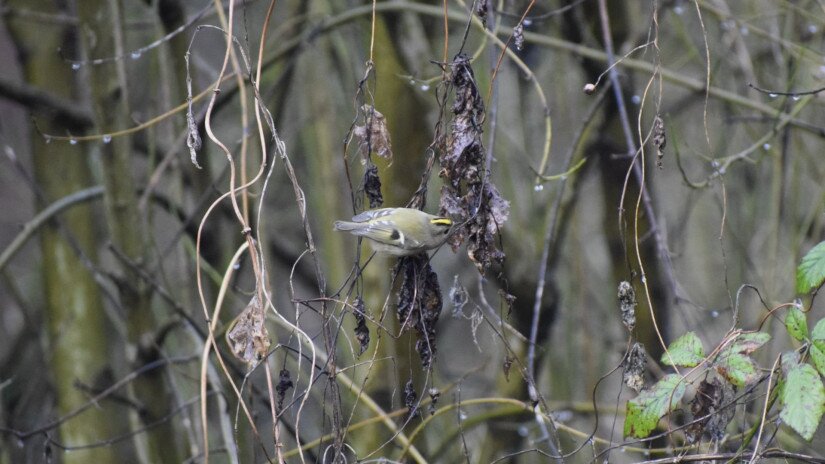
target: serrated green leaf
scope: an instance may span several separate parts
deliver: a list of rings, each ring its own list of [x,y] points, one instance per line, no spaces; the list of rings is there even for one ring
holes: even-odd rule
[[[655,429],[660,418],[677,407],[685,392],[686,384],[679,375],[671,374],[664,377],[647,390],[643,390],[638,396],[627,403],[624,431],[625,437],[645,438]]]
[[[806,440],[811,441],[825,410],[825,388],[816,370],[808,364],[800,364],[791,370],[786,377],[786,382],[782,397],[784,405],[779,417]]]
[[[810,356],[813,363],[816,368],[820,374],[825,375],[825,352],[816,345],[810,345]]]
[[[724,377],[731,383],[740,387],[752,382],[758,378],[758,366],[748,355],[770,340],[771,336],[763,332],[741,333],[724,348],[720,351],[713,363],[713,367]]]
[[[703,361],[704,357],[704,351],[701,342],[694,332],[687,332],[676,340],[668,347],[668,351],[662,355],[661,362],[666,365],[674,366],[694,367]]]
[[[718,373],[728,380],[731,383],[739,387],[742,387],[758,379],[758,368],[755,362],[748,356],[736,353],[730,353],[729,355],[718,358],[714,365]]]
[[[818,320],[811,333],[811,338],[816,341],[817,340],[821,340],[825,341],[825,318]]]
[[[763,332],[753,332],[747,333],[739,334],[735,340],[725,349],[722,351],[728,351],[734,353],[744,354],[746,355],[751,353],[771,339],[771,335]]]
[[[798,341],[802,341],[808,334],[808,328],[805,314],[797,307],[793,306],[787,314],[785,318],[785,323],[786,329],[791,336]]]
[[[805,294],[818,287],[825,281],[825,242],[820,242],[807,253],[802,259],[797,269],[796,275],[797,285],[797,292],[801,294]]]

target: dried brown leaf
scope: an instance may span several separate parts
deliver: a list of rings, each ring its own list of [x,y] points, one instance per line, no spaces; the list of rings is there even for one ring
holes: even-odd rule
[[[423,254],[400,258],[398,266],[403,279],[398,294],[398,301],[397,314],[402,326],[402,331],[414,328],[417,334],[417,340],[415,348],[418,353],[424,368],[430,368],[434,360],[436,349],[436,333],[435,326],[440,316],[443,304],[442,297],[437,275],[432,269],[427,255]]]
[[[628,387],[638,392],[644,387],[644,375],[646,368],[646,354],[643,347],[640,343],[634,343],[629,353],[623,363],[623,381]]]
[[[236,358],[246,363],[249,368],[256,366],[266,355],[270,346],[269,335],[264,323],[265,317],[263,308],[256,293],[251,299],[246,307],[232,322],[226,333],[226,339],[231,351]]]
[[[277,393],[277,410],[280,411],[283,409],[283,404],[287,391],[293,387],[294,385],[291,379],[290,371],[286,369],[282,369],[279,374],[279,382],[275,388]]]
[[[414,388],[414,385],[412,379],[409,379],[406,383],[404,389],[404,403],[408,410],[408,418],[418,415],[417,394]]]
[[[365,105],[361,108],[364,111],[366,120],[363,126],[356,125],[353,129],[353,136],[359,141],[359,150],[366,161],[372,153],[380,157],[386,159],[391,160],[393,156],[391,145],[391,140],[386,119],[382,114],[369,105]]]
[[[366,170],[364,175],[363,186],[364,192],[369,200],[370,208],[373,209],[382,206],[383,202],[383,197],[381,191],[381,182],[378,174],[378,170],[377,166],[370,164]]]
[[[695,421],[685,429],[685,434],[689,443],[694,443],[701,439],[704,433],[712,439],[717,441],[723,438],[725,431],[735,412],[733,405],[728,405],[735,394],[733,387],[726,382],[722,382],[714,377],[710,382],[704,380],[700,382],[691,405],[691,413]]]
[[[618,296],[620,307],[622,321],[626,328],[630,331],[634,329],[636,321],[635,308],[637,304],[634,290],[631,284],[625,280],[619,283],[618,292]]]
[[[356,326],[354,330],[356,338],[359,343],[359,356],[367,350],[370,340],[370,335],[368,327],[366,326],[365,305],[362,298],[357,297],[353,305],[353,312],[356,322]]]

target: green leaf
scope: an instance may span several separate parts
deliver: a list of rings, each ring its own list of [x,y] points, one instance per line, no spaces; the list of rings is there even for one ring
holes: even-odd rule
[[[770,340],[771,335],[763,332],[752,332],[748,333],[739,334],[735,340],[730,344],[728,348],[724,349],[723,352],[728,351],[734,353],[744,354],[746,355],[751,353],[760,347],[765,343]]]
[[[805,294],[818,287],[825,281],[825,242],[820,242],[807,253],[802,259],[796,273],[797,286],[797,292],[801,294]]]
[[[820,374],[825,375],[825,352],[816,345],[810,345],[810,356],[813,363],[816,368]]]
[[[785,318],[785,323],[786,329],[791,336],[798,341],[802,341],[808,334],[808,328],[805,314],[797,307],[795,305],[787,314]]]
[[[825,389],[819,375],[814,368],[807,364],[800,364],[791,370],[786,377],[786,382],[782,397],[784,405],[780,415],[782,420],[806,440],[811,441],[825,410]]]
[[[701,342],[694,332],[687,332],[676,340],[668,347],[668,351],[662,355],[661,362],[666,365],[675,366],[694,367],[704,360],[704,351]]]
[[[825,353],[825,318],[818,321],[811,333],[811,337],[813,345],[817,347],[821,352]]]
[[[627,410],[624,427],[624,433],[625,437],[643,438],[648,436],[656,427],[660,418],[677,407],[685,392],[686,384],[679,375],[671,374],[664,377],[650,388],[641,392],[638,396],[627,403]]]
[[[761,332],[741,333],[724,348],[720,351],[713,363],[717,371],[731,383],[737,386],[745,386],[758,378],[758,366],[748,355],[760,347],[771,338],[769,334]]]
[[[814,341],[819,340],[825,341],[825,318],[818,321],[811,333],[811,337]]]
[[[718,358],[714,365],[718,373],[728,380],[731,383],[739,387],[742,387],[758,379],[758,367],[751,357],[735,353],[731,353],[726,356]]]

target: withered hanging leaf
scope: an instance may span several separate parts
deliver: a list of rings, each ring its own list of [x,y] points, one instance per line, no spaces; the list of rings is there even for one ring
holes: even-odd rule
[[[662,160],[664,155],[664,150],[667,144],[665,127],[663,121],[658,114],[654,120],[653,128],[652,143],[657,149],[657,166],[661,169],[663,166]]]
[[[486,152],[482,144],[482,127],[485,117],[483,100],[477,87],[468,55],[458,54],[451,64],[451,81],[455,94],[452,110],[454,114],[444,149],[439,158],[442,168],[439,174],[445,183],[441,190],[440,209],[441,214],[452,218],[458,224],[448,241],[455,252],[464,240],[468,242],[468,255],[482,274],[494,263],[501,263],[505,255],[497,246],[496,237],[509,215],[509,203],[500,194],[491,181],[485,165]]]
[[[270,346],[270,340],[264,322],[264,310],[256,294],[252,298],[244,310],[232,322],[226,333],[226,341],[231,351],[236,358],[246,363],[250,369],[256,366],[266,355]]]
[[[383,205],[383,197],[381,191],[381,182],[378,174],[378,170],[377,166],[370,164],[366,170],[364,175],[363,186],[364,192],[369,200],[370,208],[377,208]]]
[[[379,112],[369,105],[363,105],[362,110],[365,115],[365,125],[361,126],[356,125],[353,129],[353,134],[357,139],[359,143],[359,150],[365,161],[373,153],[382,158],[391,160],[393,156],[390,135],[385,117]]]
[[[620,306],[621,316],[622,321],[626,328],[630,331],[634,329],[636,321],[635,308],[637,304],[634,290],[631,284],[625,280],[619,283],[618,292],[618,298]]]
[[[486,0],[481,0],[483,1],[478,2],[476,6],[476,14],[479,18],[484,26],[486,26],[486,22],[488,13],[488,5]]]
[[[484,151],[481,143],[482,125],[484,117],[484,104],[476,85],[473,71],[470,65],[469,56],[460,53],[454,60],[451,66],[452,70],[451,79],[456,92],[452,110],[454,117],[451,122],[445,152],[441,153],[440,160],[442,168],[440,174],[454,189],[458,189],[462,180],[479,181],[478,174],[480,164],[484,158]],[[471,166],[476,179],[472,179],[472,174],[467,173]]]
[[[276,387],[277,397],[277,409],[278,411],[282,410],[285,397],[287,391],[292,388],[294,384],[291,380],[290,372],[286,369],[282,369],[279,374],[279,382]]]
[[[694,422],[685,429],[685,433],[688,443],[695,443],[701,439],[702,435],[706,433],[711,439],[717,441],[723,438],[727,426],[734,416],[735,408],[733,404],[726,406],[734,396],[735,392],[732,386],[726,382],[721,382],[716,377],[709,382],[704,380],[700,383],[690,407]]]
[[[476,265],[480,273],[484,273],[493,263],[502,263],[505,256],[503,252],[497,248],[496,236],[500,226],[507,218],[509,214],[509,203],[501,197],[496,188],[491,184],[486,184],[481,188],[484,193],[482,201],[478,202],[479,206],[475,215],[470,218],[465,227],[468,231],[467,244],[468,256]],[[472,203],[475,191],[471,190],[468,197]]]
[[[363,299],[361,297],[357,297],[353,305],[353,313],[356,321],[355,336],[359,343],[359,351],[358,356],[364,353],[367,349],[369,345],[370,339],[369,331],[366,325],[365,306]]]
[[[452,83],[456,89],[456,96],[452,110],[456,114],[470,119],[474,126],[483,122],[484,109],[484,105],[477,87],[469,56],[465,53],[461,53],[456,56],[451,64],[452,72],[451,77]]]
[[[190,96],[188,99],[188,109],[186,114],[187,126],[188,129],[186,143],[190,153],[190,161],[197,169],[202,169],[197,160],[197,152],[202,148],[202,140],[198,130],[198,124],[196,123],[192,107],[192,100]]]
[[[646,367],[646,354],[642,345],[638,342],[633,344],[630,351],[623,363],[623,381],[628,387],[638,392],[644,387],[644,375]]]
[[[406,383],[404,389],[404,403],[408,410],[408,418],[418,415],[417,394],[414,388],[414,385],[412,379],[409,379]]]
[[[401,258],[398,264],[402,279],[398,295],[398,303],[397,314],[403,330],[414,328],[417,334],[417,341],[415,347],[422,362],[423,367],[427,369],[431,367],[436,353],[436,347],[435,343],[436,333],[435,326],[440,316],[443,302],[437,275],[432,269],[425,253]]]

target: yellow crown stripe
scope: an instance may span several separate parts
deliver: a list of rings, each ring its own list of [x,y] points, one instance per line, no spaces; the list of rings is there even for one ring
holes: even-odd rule
[[[430,221],[432,224],[445,225],[449,226],[453,224],[452,223],[451,219],[447,218],[435,218],[437,219],[433,219]]]

